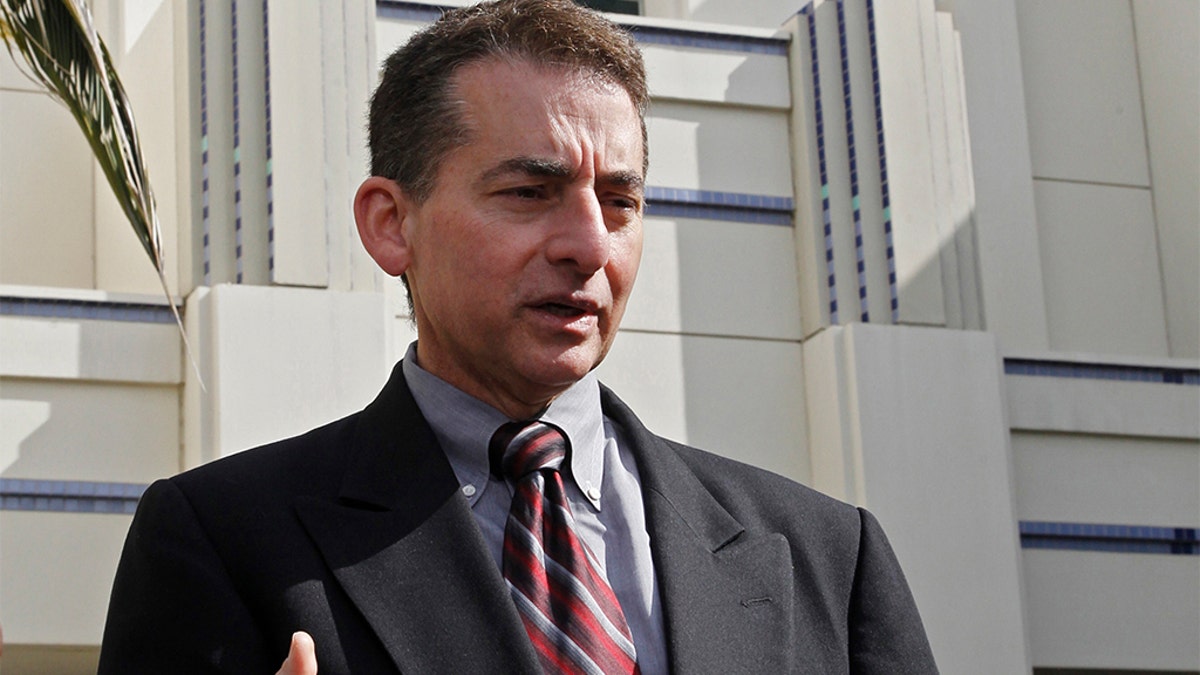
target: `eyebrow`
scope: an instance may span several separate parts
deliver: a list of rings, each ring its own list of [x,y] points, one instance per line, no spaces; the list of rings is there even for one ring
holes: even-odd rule
[[[563,178],[569,178],[572,172],[566,164],[561,161],[541,159],[530,157],[516,157],[504,161],[484,173],[481,178],[484,182],[489,181],[505,175],[516,174],[538,177]]]
[[[573,171],[566,163],[556,160],[531,157],[516,157],[503,161],[483,174],[480,179],[485,182],[507,175],[515,174],[534,177],[568,179],[573,175]],[[632,171],[617,171],[601,176],[597,182],[610,186],[623,187],[642,191],[644,187],[644,179],[639,173]]]
[[[617,187],[622,187],[640,192],[644,191],[644,179],[640,173],[629,171],[619,171],[601,176],[600,182],[606,185]]]

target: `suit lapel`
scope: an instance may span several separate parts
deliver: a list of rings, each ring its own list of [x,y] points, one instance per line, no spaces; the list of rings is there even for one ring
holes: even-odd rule
[[[489,553],[450,466],[414,402],[398,365],[383,392],[361,415],[338,502],[308,498],[297,500],[296,511],[340,584],[378,636],[401,672],[537,672],[537,660],[504,582]]]
[[[338,501],[302,498],[296,502],[297,513],[337,579],[402,672],[540,673],[538,662],[498,569],[490,555],[450,466],[409,392],[398,365],[383,393],[361,414]],[[668,444],[647,431],[622,402],[604,388],[604,412],[619,425],[636,453],[664,617],[668,651],[674,672],[787,672],[792,665],[787,659],[794,641],[792,564],[787,544],[781,535],[748,533],[714,498]]]
[[[787,542],[781,534],[751,534],[720,505],[668,443],[650,433],[610,390],[602,390],[606,415],[618,423],[635,451],[641,480],[648,528],[664,612],[664,625],[673,672],[689,673],[760,672],[791,672],[796,629],[794,624],[792,560]]]

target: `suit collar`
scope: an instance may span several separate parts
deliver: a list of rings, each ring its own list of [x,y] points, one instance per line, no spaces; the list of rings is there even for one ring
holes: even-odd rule
[[[790,660],[796,632],[793,609],[794,596],[791,554],[786,540],[781,534],[749,532],[713,495],[681,457],[677,449],[648,431],[622,401],[606,388],[601,389],[605,414],[620,426],[625,438],[636,451],[650,540],[664,613],[664,626],[672,672],[697,673],[744,672],[792,672]]]
[[[450,466],[418,409],[398,365],[382,394],[360,414],[338,501],[303,498],[296,503],[297,512],[339,583],[369,623],[401,672],[538,673],[538,662],[498,569],[491,557]],[[664,619],[668,651],[674,672],[788,672],[793,664],[786,661],[795,635],[790,551],[781,535],[750,533],[705,487],[672,446],[650,433],[611,391],[602,388],[602,405],[636,452]]]
[[[383,392],[360,414],[338,501],[304,498],[296,502],[297,513],[340,584],[402,672],[537,672],[537,660],[503,579],[491,557],[450,466],[417,407],[398,365]]]
[[[403,509],[411,511],[416,503],[432,508],[443,503],[458,491],[458,484],[432,430],[422,415],[407,385],[401,362],[396,365],[387,384],[375,400],[362,411],[355,429],[353,446],[349,450],[349,459],[339,498],[343,502],[371,508],[391,510]],[[428,516],[428,509],[418,509],[412,515],[418,520]]]
[[[608,388],[602,386],[602,404],[606,415],[620,427],[625,439],[635,448],[643,494],[659,496],[671,513],[656,512],[653,521],[662,520],[673,514],[691,533],[700,545],[713,554],[742,536],[746,529],[713,496],[667,442],[648,431],[632,411]]]
[[[462,484],[473,484],[477,490],[468,500],[473,505],[489,490],[491,469],[487,450],[491,439],[500,425],[513,421],[497,409],[423,369],[417,361],[417,343],[413,342],[401,364],[405,382],[422,416],[429,426]],[[605,441],[598,380],[593,373],[589,373],[555,398],[537,418],[562,430],[571,446],[563,479],[575,482],[580,492],[598,510],[603,506],[588,488],[603,485],[603,449]]]

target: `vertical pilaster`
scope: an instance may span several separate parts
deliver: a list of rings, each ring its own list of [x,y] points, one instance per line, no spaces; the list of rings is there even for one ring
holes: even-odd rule
[[[797,250],[802,332],[809,337],[830,323],[830,285],[827,278],[829,273],[824,232],[824,204],[818,148],[816,89],[814,62],[815,29],[809,24],[813,21],[810,5],[790,19],[784,28],[793,35],[789,58],[792,106],[790,115],[795,214],[794,218]]]
[[[931,17],[933,7],[919,0],[891,0],[874,4],[883,130],[887,146],[887,169],[899,304],[897,320],[909,324],[946,325],[937,221],[938,216],[934,182],[929,100],[926,73],[926,49],[922,23]]]
[[[954,4],[954,22],[963,40],[962,71],[966,115],[969,120],[971,169],[974,176],[974,206],[972,211],[976,228],[979,285],[984,328],[996,335],[1004,350],[1046,351],[1049,347],[1044,284],[1038,238],[1024,87],[1022,77],[1015,0],[957,0]]]
[[[326,131],[322,53],[322,3],[298,3],[281,0],[265,0],[267,35],[266,53],[269,63],[269,79],[266,83],[270,104],[266,119],[271,141],[269,209],[271,214],[273,254],[270,279],[275,284],[326,288],[329,282],[329,244],[325,228],[326,202],[324,135]]]
[[[945,672],[970,672],[983,663],[993,672],[1030,672],[1025,621],[1011,454],[1001,379],[1003,370],[994,338],[986,333],[935,328],[853,324],[829,328],[804,344],[804,365],[813,484],[817,489],[864,506],[879,515],[907,575],[941,669]]]
[[[236,237],[235,232],[236,210],[234,162],[233,97],[233,44],[232,40],[233,4],[227,0],[198,0],[200,27],[199,45],[200,55],[201,178],[200,195],[202,210],[199,235],[200,267],[200,285],[236,281]]]
[[[972,180],[961,95],[958,38],[950,15],[936,12],[931,0],[908,0],[878,4],[868,0],[829,0],[806,5],[786,27],[793,32],[793,102],[793,137],[795,149],[797,224],[805,335],[811,335],[823,326],[856,322],[980,328],[973,222],[963,211]]]
[[[374,264],[359,243],[352,213],[352,201],[358,185],[368,172],[365,126],[368,100],[376,80],[376,69],[373,30],[374,3],[364,0],[321,4],[322,38],[321,42],[323,93],[322,106],[325,112],[324,154],[325,200],[325,220],[328,230],[329,286],[338,289],[376,289],[379,277]]]
[[[894,322],[896,289],[891,263],[893,255],[890,242],[890,223],[884,220],[885,168],[883,160],[882,128],[878,111],[878,70],[874,53],[874,30],[871,18],[872,9],[866,0],[844,0],[839,2],[841,31],[845,42],[844,87],[847,99],[852,102],[852,118],[854,134],[853,157],[857,187],[855,191],[856,229],[861,239],[860,249],[867,321],[881,323]]]
[[[374,3],[366,0],[337,3],[293,3],[274,0],[195,0],[198,64],[195,87],[199,122],[198,180],[195,190],[200,216],[195,236],[196,284],[232,283],[377,291],[379,282],[373,264],[362,250],[354,228],[351,203],[357,184],[366,173],[365,105],[375,81]]]
[[[194,337],[205,387],[189,378],[184,390],[184,469],[278,439],[295,435],[365,407],[384,384],[392,367],[389,324],[391,320],[383,293],[348,292],[288,287],[225,284],[199,289],[189,297],[186,314],[189,334]]]
[[[263,83],[266,64],[264,57],[264,14],[262,0],[231,0],[232,15],[231,26],[235,67],[233,77],[234,106],[233,110],[234,136],[235,215],[237,244],[236,259],[236,283],[263,285],[269,282],[269,226],[266,188],[268,165],[266,142],[266,89]]]

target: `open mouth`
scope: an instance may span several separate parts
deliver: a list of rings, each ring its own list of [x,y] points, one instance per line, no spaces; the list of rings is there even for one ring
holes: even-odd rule
[[[561,318],[574,318],[582,316],[586,313],[584,309],[574,306],[558,303],[551,302],[538,305],[538,309],[545,312]]]

